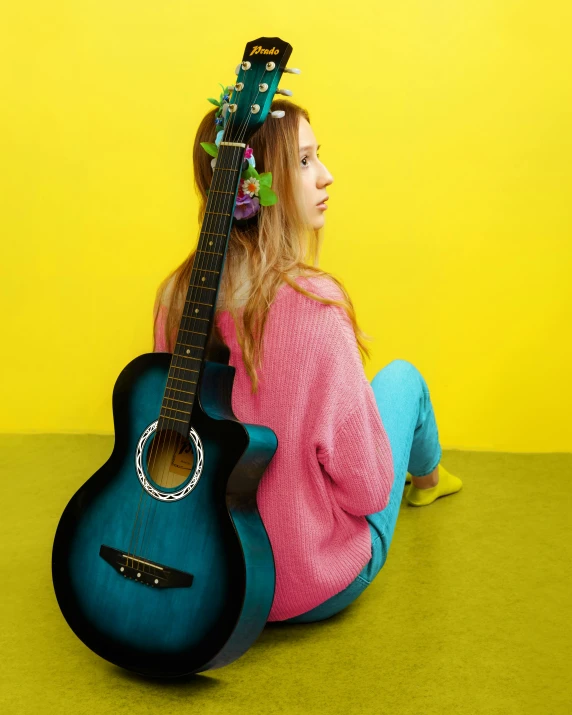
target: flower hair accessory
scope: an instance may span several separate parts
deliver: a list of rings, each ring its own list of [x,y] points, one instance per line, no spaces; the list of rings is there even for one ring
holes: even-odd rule
[[[277,202],[277,196],[271,188],[272,182],[272,172],[267,172],[260,174],[255,169],[256,164],[252,148],[247,145],[244,156],[247,165],[241,176],[234,213],[234,217],[238,220],[246,220],[256,215],[259,211],[261,206],[271,206]],[[211,165],[213,169],[215,168],[218,149],[227,125],[229,103],[231,86],[225,87],[221,84],[223,90],[218,100],[211,98],[207,100],[219,108],[215,116],[215,126],[219,127],[214,143],[200,142],[203,149],[212,156]]]

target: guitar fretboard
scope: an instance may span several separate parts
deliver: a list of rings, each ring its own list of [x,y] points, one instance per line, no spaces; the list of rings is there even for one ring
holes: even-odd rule
[[[174,348],[159,419],[158,429],[169,428],[186,435],[190,424],[192,408],[202,373],[205,347],[210,335],[226,253],[245,150],[244,144],[229,145],[221,142],[211,184],[179,330]]]

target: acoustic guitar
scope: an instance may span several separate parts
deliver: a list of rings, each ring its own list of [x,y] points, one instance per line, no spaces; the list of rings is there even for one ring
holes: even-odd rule
[[[93,652],[117,666],[152,677],[178,677],[222,667],[242,656],[259,636],[266,623],[275,592],[275,566],[270,542],[256,505],[257,485],[279,446],[275,432],[266,426],[240,423],[231,409],[235,368],[229,365],[230,352],[212,325],[248,140],[266,120],[275,93],[291,94],[276,88],[283,72],[299,72],[285,67],[293,48],[281,39],[261,37],[247,44],[229,102],[227,122],[219,148],[174,352],[142,354],[129,363],[118,376],[112,395],[115,441],[111,457],[73,494],[58,523],[52,551],[52,580],[59,606],[72,631]]]

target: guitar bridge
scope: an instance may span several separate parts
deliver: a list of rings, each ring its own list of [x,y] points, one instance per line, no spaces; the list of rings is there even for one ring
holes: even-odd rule
[[[180,588],[191,587],[193,580],[193,575],[155,562],[132,555],[126,554],[121,551],[105,545],[101,545],[99,555],[121,575],[134,581],[156,588]]]

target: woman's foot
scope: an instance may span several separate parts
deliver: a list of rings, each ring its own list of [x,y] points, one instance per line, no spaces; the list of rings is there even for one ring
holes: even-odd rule
[[[411,481],[412,485],[419,489],[426,489],[431,488],[437,486],[439,479],[439,465],[429,474],[421,477],[416,477],[412,475]]]
[[[449,473],[442,465],[438,465],[439,469],[424,477],[412,477],[412,483],[409,489],[406,493],[406,499],[409,504],[415,506],[422,506],[430,504],[440,497],[458,492],[462,487],[462,481],[457,477]],[[431,481],[428,476],[435,480],[435,472],[437,471],[437,482],[432,486],[425,485]],[[416,483],[420,480],[427,480],[423,486],[417,486]]]
[[[437,485],[439,478],[439,464],[433,472],[428,475],[421,477],[415,477],[408,472],[406,472],[406,478],[405,483],[408,484],[412,483],[418,488],[422,489],[426,488],[430,488]]]

